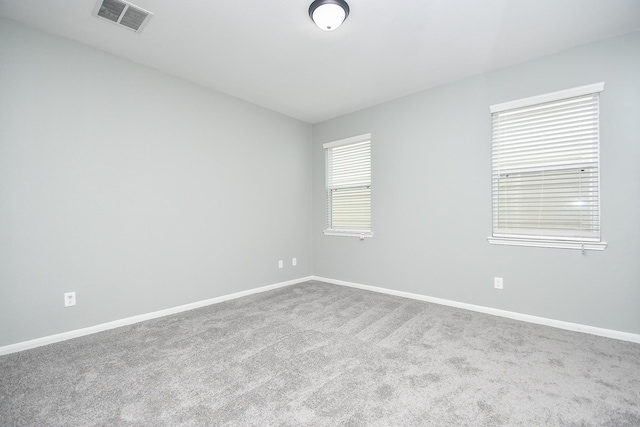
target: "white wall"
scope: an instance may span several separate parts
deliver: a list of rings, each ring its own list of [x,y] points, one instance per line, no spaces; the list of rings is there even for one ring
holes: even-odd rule
[[[0,18],[0,346],[111,321],[309,275],[312,271],[311,248],[311,126],[62,38],[52,36]],[[63,292],[76,291],[78,304],[72,308],[63,308]],[[286,260],[284,269],[277,269],[278,259]],[[299,260],[295,269],[290,262],[294,255]]]
[[[318,124],[313,127],[313,201],[314,275],[408,292],[466,303],[631,333],[640,332],[640,31],[437,88]],[[489,105],[601,81],[607,83],[601,97],[601,147],[602,233],[609,246],[603,253],[553,249],[493,246],[485,240],[491,233],[491,169]],[[324,158],[322,143],[370,132],[372,136],[373,204],[373,238],[364,240],[322,235],[325,223]],[[504,291],[493,290],[493,276],[504,277]]]

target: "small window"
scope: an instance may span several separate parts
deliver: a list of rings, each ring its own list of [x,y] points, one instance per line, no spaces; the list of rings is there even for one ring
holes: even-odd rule
[[[599,95],[605,84],[601,83],[491,106],[492,122],[492,194],[493,232],[489,243],[514,245],[603,250],[607,244],[601,242],[600,230],[599,141]]]
[[[327,228],[324,233],[328,235],[371,237],[371,134],[366,134],[325,144],[326,164]]]

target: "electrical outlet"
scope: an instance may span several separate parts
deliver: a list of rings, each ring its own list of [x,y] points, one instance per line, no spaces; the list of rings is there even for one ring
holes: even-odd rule
[[[295,258],[292,258],[292,266],[296,266],[297,264],[297,258],[293,257]]]
[[[494,288],[497,289],[503,289],[503,278],[499,277],[494,277]]]
[[[76,293],[74,292],[69,292],[64,294],[64,306],[66,307],[75,306],[76,304]]]
[[[283,262],[283,260],[279,260],[278,264],[278,268],[282,269],[284,265]]]

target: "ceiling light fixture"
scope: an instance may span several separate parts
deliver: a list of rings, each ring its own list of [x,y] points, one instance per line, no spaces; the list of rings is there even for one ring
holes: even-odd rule
[[[318,27],[325,31],[331,31],[336,29],[342,24],[349,14],[349,7],[345,0],[314,0],[309,7],[309,14],[311,18]]]

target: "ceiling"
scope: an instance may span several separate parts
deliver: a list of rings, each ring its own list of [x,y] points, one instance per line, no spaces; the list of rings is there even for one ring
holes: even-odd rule
[[[315,123],[449,82],[550,54],[573,47],[640,29],[640,0],[348,0],[351,12],[344,24],[335,31],[325,32],[316,27],[308,16],[309,0],[130,0],[133,4],[153,12],[154,16],[142,32],[136,33],[92,16],[95,0],[0,0],[0,15],[94,47],[301,120],[310,123]]]

